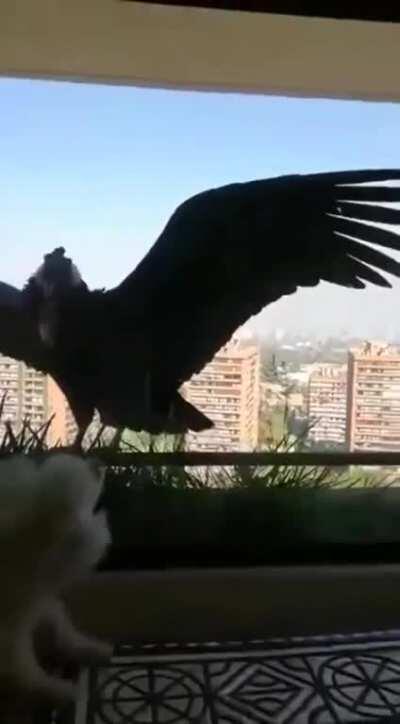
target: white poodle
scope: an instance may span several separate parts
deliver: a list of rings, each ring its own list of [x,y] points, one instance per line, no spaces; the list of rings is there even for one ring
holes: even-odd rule
[[[90,570],[103,555],[111,540],[106,518],[102,511],[93,512],[103,486],[103,476],[94,465],[78,457],[56,453],[40,465],[23,456],[0,462],[0,545],[2,588],[0,598],[0,693],[0,698],[12,692],[56,705],[74,699],[76,694],[74,683],[45,671],[38,659],[38,653],[46,641],[46,651],[56,655],[58,660],[65,662],[87,663],[108,660],[112,653],[112,647],[76,630],[69,618],[61,600],[61,592],[76,579]]]

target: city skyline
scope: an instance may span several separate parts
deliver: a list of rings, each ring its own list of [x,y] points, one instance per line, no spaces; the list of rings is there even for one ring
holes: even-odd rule
[[[0,79],[3,112],[0,121],[2,212],[0,216],[0,233],[6,253],[3,258],[0,279],[21,286],[40,263],[44,253],[61,244],[65,246],[91,287],[113,286],[134,268],[155,240],[177,205],[192,194],[213,186],[288,173],[304,173],[347,168],[400,167],[400,144],[398,137],[400,110],[397,104],[265,97],[247,95],[188,92],[37,81]],[[344,329],[369,337],[391,338],[397,333],[394,315],[400,301],[400,282],[393,280],[394,290],[370,288],[364,291],[340,289],[325,283],[276,302],[251,321],[250,327],[263,335],[275,328],[325,335]]]
[[[280,443],[285,435],[302,437],[316,449],[324,446],[357,450],[397,449],[400,444],[400,346],[371,340],[347,346],[345,363],[328,361],[330,354],[312,362],[298,361],[287,365],[270,365],[258,342],[246,335],[235,335],[203,369],[183,386],[182,394],[212,420],[215,426],[210,430],[202,433],[186,432],[184,443],[186,450],[220,451],[261,450]],[[52,418],[46,441],[50,446],[71,443],[75,436],[76,426],[66,399],[52,378],[0,353],[0,389],[2,400],[0,423],[1,439],[7,432],[7,425],[18,437],[27,420],[32,429],[37,431]],[[100,430],[98,415],[92,422],[88,443]],[[135,441],[135,432],[126,430],[122,439]],[[107,439],[112,439],[113,431],[108,428]]]

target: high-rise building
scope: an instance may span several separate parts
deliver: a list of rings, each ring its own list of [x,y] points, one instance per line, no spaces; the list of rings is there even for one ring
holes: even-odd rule
[[[64,398],[65,404],[64,408],[65,412],[65,438],[66,444],[72,444],[75,438],[78,431],[78,428],[74,417],[68,402],[66,398]]]
[[[46,376],[45,381],[45,407],[47,419],[53,418],[47,436],[47,441],[50,446],[57,445],[66,445],[73,440],[69,434],[68,423],[69,419],[68,415],[69,407],[65,397],[62,391],[50,376]]]
[[[397,349],[385,344],[367,342],[362,348],[354,349],[349,353],[348,374],[347,438],[347,446],[350,451],[400,451],[400,354]]]
[[[2,438],[6,429],[5,422],[9,422],[14,429],[20,426],[21,418],[21,384],[20,363],[9,357],[0,355],[0,397],[3,405],[2,414],[0,421],[0,433]]]
[[[215,355],[213,359],[199,374],[195,375],[184,387],[183,393],[188,400],[197,407],[215,423],[215,427],[200,433],[188,433],[187,438],[187,449],[209,451],[251,451],[256,447],[258,440],[260,394],[260,355],[258,347],[250,341],[245,341],[235,337]]]
[[[347,395],[347,365],[322,364],[310,373],[307,391],[307,415],[310,428],[308,434],[308,438],[315,443],[344,444],[346,439]]]
[[[51,377],[29,367],[23,363],[6,356],[0,355],[0,397],[4,402],[2,414],[0,421],[0,436],[2,437],[6,430],[6,422],[10,423],[14,433],[18,434],[25,420],[29,422],[33,430],[37,431],[53,416],[53,420],[47,436],[47,442],[51,445],[66,443],[66,431],[65,398],[59,388]]]

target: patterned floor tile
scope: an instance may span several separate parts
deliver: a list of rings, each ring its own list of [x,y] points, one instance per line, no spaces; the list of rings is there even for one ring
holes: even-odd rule
[[[81,696],[77,710],[69,720],[75,724],[264,724],[346,724],[370,722],[375,724],[388,718],[400,722],[400,631],[343,637],[241,642],[180,645],[176,644],[118,645],[110,666],[83,672],[80,680]]]

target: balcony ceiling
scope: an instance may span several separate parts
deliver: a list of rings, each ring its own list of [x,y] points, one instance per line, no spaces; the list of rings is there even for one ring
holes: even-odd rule
[[[173,6],[184,6],[201,7],[211,9],[223,9],[227,10],[304,16],[309,17],[320,17],[363,20],[390,22],[400,22],[400,8],[395,6],[392,2],[382,2],[374,4],[362,3],[358,0],[349,0],[345,3],[334,0],[306,0],[301,2],[297,0],[192,0],[188,2],[184,0],[142,0],[148,4],[159,4]],[[136,2],[136,0],[122,0],[128,2]]]
[[[234,12],[227,10],[115,0],[1,0],[0,17],[0,74],[7,75],[169,87],[271,93],[287,95],[396,100],[400,98],[399,68],[400,64],[400,23],[363,20],[344,20],[255,12]],[[367,14],[393,21],[399,20],[400,11],[386,11],[377,5],[376,12]],[[215,4],[238,7],[244,3],[215,0]],[[264,9],[277,9],[278,2],[259,2]],[[354,3],[347,3],[345,12],[349,15],[357,14]],[[280,6],[293,12],[294,2],[281,2]],[[320,12],[333,13],[328,2]],[[210,6],[211,2],[200,0],[198,4]],[[298,12],[315,12],[301,8]]]

